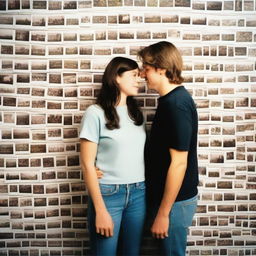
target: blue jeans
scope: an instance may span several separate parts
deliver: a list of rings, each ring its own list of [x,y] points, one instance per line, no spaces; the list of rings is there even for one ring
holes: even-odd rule
[[[139,255],[141,241],[143,229],[146,210],[145,195],[145,182],[137,182],[139,183],[115,185],[100,184],[101,193],[108,211],[111,216],[114,223],[114,235],[111,237],[106,237],[96,233],[95,228],[95,211],[91,199],[88,205],[88,218],[92,255],[102,256],[104,255],[109,256],[113,256],[117,254],[117,248],[120,232],[123,229],[121,243],[121,253],[128,256],[129,255],[134,256]]]
[[[185,200],[176,202],[173,206],[169,216],[170,224],[169,226],[168,237],[160,241],[163,255],[170,256],[184,256],[186,253],[187,237],[188,229],[192,224],[193,217],[196,211],[197,205],[197,200],[198,196]]]

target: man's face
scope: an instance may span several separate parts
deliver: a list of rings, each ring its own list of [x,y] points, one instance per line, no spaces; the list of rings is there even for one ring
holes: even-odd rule
[[[151,65],[143,64],[142,69],[140,73],[140,77],[145,79],[146,82],[149,89],[155,89],[159,82],[160,75],[159,70],[152,66]]]

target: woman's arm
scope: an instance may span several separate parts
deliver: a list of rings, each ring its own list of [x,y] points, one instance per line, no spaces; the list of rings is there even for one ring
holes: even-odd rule
[[[85,183],[91,198],[93,202],[96,214],[96,219],[95,223],[96,227],[96,232],[108,237],[113,235],[114,224],[110,215],[107,210],[103,199],[101,194],[99,185],[97,177],[95,165],[95,161],[97,150],[97,144],[93,142],[89,141],[85,139],[80,139],[80,153],[81,165],[83,172]]]

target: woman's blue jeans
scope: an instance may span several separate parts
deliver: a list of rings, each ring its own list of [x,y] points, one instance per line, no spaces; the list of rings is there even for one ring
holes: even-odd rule
[[[197,200],[198,196],[193,197],[187,200],[179,201],[174,204],[170,213],[169,218],[170,223],[169,226],[168,237],[160,241],[163,255],[168,256],[185,256],[186,252],[187,239],[188,229],[192,224],[193,217],[196,211],[197,205]]]
[[[95,211],[91,200],[89,201],[88,210],[88,218],[92,255],[94,256],[113,256],[117,254],[117,248],[120,232],[122,229],[121,250],[122,255],[133,256],[139,255],[141,241],[146,211],[145,196],[145,182],[137,182],[139,183],[115,185],[100,184],[101,193],[108,211],[111,216],[114,223],[114,235],[111,237],[106,237],[96,233],[95,226]]]

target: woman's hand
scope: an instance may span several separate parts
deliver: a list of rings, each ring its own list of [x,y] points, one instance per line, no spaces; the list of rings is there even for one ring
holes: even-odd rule
[[[103,176],[103,172],[97,167],[95,167],[98,180],[99,178],[100,180]]]
[[[103,211],[99,213],[96,213],[96,233],[100,234],[103,236],[109,237],[113,236],[114,230],[114,224],[112,219],[108,211]]]

